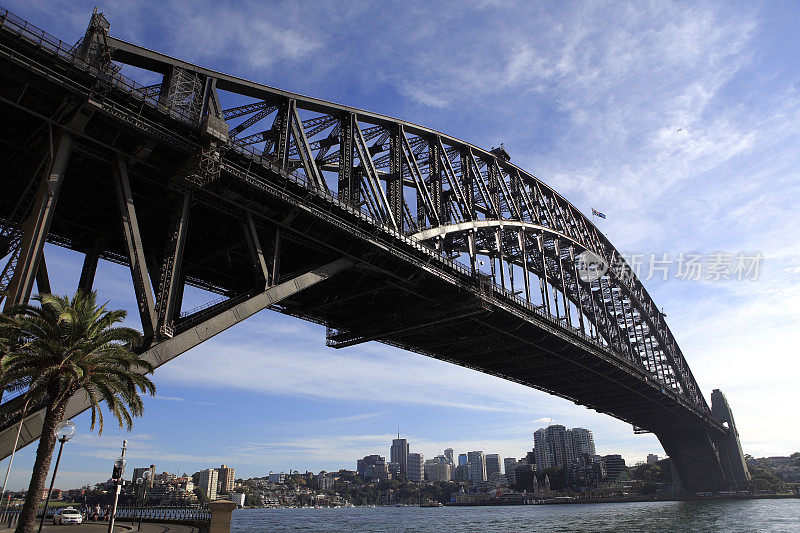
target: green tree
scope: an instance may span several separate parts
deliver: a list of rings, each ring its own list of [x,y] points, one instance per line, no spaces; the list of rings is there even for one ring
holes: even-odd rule
[[[85,293],[78,291],[71,299],[67,296],[43,295],[35,299],[41,305],[25,305],[14,308],[0,318],[5,337],[14,341],[2,361],[2,389],[25,390],[29,402],[44,409],[44,419],[28,492],[15,532],[28,533],[33,531],[37,506],[44,487],[56,441],[54,429],[63,420],[69,398],[80,393],[87,398],[91,412],[91,430],[97,425],[101,434],[103,427],[101,404],[105,405],[123,428],[131,429],[133,417],[143,415],[143,403],[139,393],[155,394],[155,386],[147,375],[155,368],[132,351],[141,341],[141,334],[133,329],[116,325],[124,320],[126,312],[122,310],[108,311],[104,305],[98,305],[96,292]]]

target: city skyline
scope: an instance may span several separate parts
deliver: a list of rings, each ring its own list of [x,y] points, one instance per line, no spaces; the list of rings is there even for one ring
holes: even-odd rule
[[[302,21],[320,30],[317,38],[306,37],[296,13],[286,7],[273,7],[289,29],[272,44],[279,56],[260,57],[254,42],[214,41],[212,51],[199,45],[211,26],[170,3],[164,20],[182,20],[183,27],[154,22],[143,7],[124,3],[105,7],[117,35],[175,55],[281,87],[393,115],[452,133],[488,148],[502,141],[516,163],[533,171],[588,214],[592,205],[609,215],[599,226],[622,251],[677,254],[694,251],[762,252],[765,258],[760,280],[751,283],[645,279],[645,284],[667,315],[706,397],[719,386],[731,401],[745,452],[758,456],[796,452],[800,430],[775,431],[791,414],[793,378],[800,369],[790,355],[797,338],[798,248],[786,245],[800,229],[791,209],[798,196],[796,147],[800,109],[790,68],[773,64],[785,46],[797,41],[777,15],[756,5],[744,10],[710,5],[684,11],[668,6],[624,18],[593,5],[564,20],[573,29],[600,15],[625,19],[608,33],[622,36],[651,17],[660,21],[655,36],[631,42],[626,71],[613,70],[619,42],[591,32],[575,32],[575,43],[554,39],[552,47],[520,37],[523,27],[509,28],[520,42],[497,42],[472,27],[490,53],[461,58],[462,71],[441,75],[423,53],[426,34],[440,38],[443,49],[453,54],[455,45],[418,15],[419,33],[389,35],[423,64],[421,70],[404,63],[396,67],[413,82],[401,83],[379,67],[387,57],[371,51],[357,67],[381,73],[376,78],[343,83],[331,68],[314,68],[315,52],[333,40],[321,18]],[[595,427],[599,454],[620,453],[631,463],[663,450],[652,435],[634,435],[629,425],[516,384],[376,344],[335,351],[324,348],[324,329],[267,311],[157,371],[158,397],[146,400],[146,413],[130,434],[109,428],[102,438],[89,432],[86,416],[78,417],[79,435],[66,446],[57,485],[70,486],[69,479],[105,480],[123,438],[130,439],[130,456],[185,472],[203,464],[237,464],[244,476],[269,463],[274,470],[307,464],[317,470],[347,465],[352,458],[374,453],[376,443],[391,439],[398,423],[424,456],[433,457],[449,446],[461,451],[481,449],[517,457],[535,422],[552,419],[566,427]],[[62,4],[10,1],[6,7],[68,41],[82,36],[93,3]],[[130,311],[130,325],[139,326],[126,270],[101,261],[96,282],[101,298]],[[73,293],[83,257],[48,245],[45,251],[55,292]],[[30,447],[19,452],[10,482],[12,489],[26,485],[33,454]],[[599,72],[573,53],[577,46],[595,52],[610,74],[601,85],[586,82]],[[481,72],[488,58],[501,69],[490,73],[504,82],[494,88],[459,73]],[[672,75],[643,76],[653,57],[670,62]],[[225,423],[236,440],[200,428],[207,419]],[[238,23],[259,19],[245,6],[229,15]],[[210,301],[210,295],[188,290],[189,308]],[[519,20],[551,20],[553,13],[521,12]],[[488,19],[502,21],[504,13],[475,8]],[[683,55],[667,47],[668,42],[687,42]],[[232,51],[246,46],[250,52],[234,62]],[[477,110],[470,118],[456,110],[464,104]],[[342,48],[341,68],[354,49]],[[774,99],[757,99],[767,86]],[[772,187],[753,188],[754,177]],[[781,45],[761,37],[779,34]],[[353,10],[354,21],[371,15]],[[478,96],[503,105],[482,104]],[[585,109],[597,109],[589,121]]]

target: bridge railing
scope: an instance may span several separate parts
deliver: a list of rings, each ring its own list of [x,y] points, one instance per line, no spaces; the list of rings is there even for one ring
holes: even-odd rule
[[[199,526],[208,525],[211,519],[211,512],[207,506],[148,506],[144,507],[126,506],[117,509],[117,520],[124,520],[137,521],[140,519],[145,522],[150,522],[193,525]]]

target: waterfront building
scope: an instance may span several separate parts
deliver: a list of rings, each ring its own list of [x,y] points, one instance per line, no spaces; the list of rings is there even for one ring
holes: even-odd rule
[[[388,467],[383,456],[375,455],[370,455],[358,460],[357,461],[357,470],[358,475],[367,481],[378,478],[376,475],[376,466],[381,465],[378,469],[378,473],[384,473],[382,479],[388,479]]]
[[[444,450],[444,454],[448,459],[448,460],[451,465],[455,465],[454,458],[454,451],[452,448],[448,448]]]
[[[547,427],[546,460],[549,468],[565,468],[573,461],[573,449],[572,436],[563,425],[552,425]]]
[[[592,456],[596,453],[592,431],[584,428],[574,428],[568,431],[571,435],[573,451],[573,457],[577,458],[585,454]]]
[[[607,455],[602,457],[602,461],[606,474],[606,481],[618,481],[621,475],[626,468],[625,460],[618,453],[613,455]]]
[[[501,474],[501,462],[500,458],[498,454],[488,454],[485,456],[486,464],[486,476],[489,481],[494,474]]]
[[[409,446],[406,439],[401,439],[398,431],[398,438],[393,440],[390,452],[390,462],[399,464],[399,474],[407,476],[407,463],[409,451]]]
[[[646,463],[649,464],[654,464],[658,462],[659,460],[659,456],[655,454],[648,454],[647,457]]]
[[[409,453],[407,456],[407,466],[406,477],[409,482],[420,482],[424,481],[424,458],[423,454],[415,453]]]
[[[230,494],[230,501],[237,504],[238,507],[244,507],[245,505],[245,497],[246,497],[245,493],[241,493],[235,492]]]
[[[487,480],[486,473],[486,460],[483,451],[472,451],[467,453],[467,462],[469,474],[469,481],[474,484],[476,484]]]
[[[217,499],[218,475],[217,469],[207,469],[199,472],[198,487],[210,502]]]
[[[229,493],[229,494],[234,490],[235,478],[235,468],[231,468],[226,465],[222,465],[218,470],[218,492]]]

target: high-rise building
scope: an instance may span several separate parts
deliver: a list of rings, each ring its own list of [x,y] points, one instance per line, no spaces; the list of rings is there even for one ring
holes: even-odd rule
[[[504,458],[504,470],[509,486],[514,486],[516,482],[515,475],[515,470],[517,466],[517,462],[515,458]]]
[[[535,458],[535,466],[537,471],[542,471],[549,467],[546,454],[547,444],[547,431],[543,427],[534,432],[534,448],[533,450]]]
[[[658,462],[659,460],[659,456],[655,454],[648,454],[647,457],[647,461],[646,459],[647,464],[654,464]]]
[[[500,458],[498,454],[488,454],[485,456],[486,466],[486,473],[487,479],[491,479],[494,474],[501,474],[501,463]]]
[[[455,465],[454,458],[454,451],[452,448],[448,448],[444,450],[444,454],[448,459],[451,465]]]
[[[563,425],[550,425],[546,430],[547,435],[546,452],[546,460],[549,468],[563,468],[572,463],[574,456],[571,436]]]
[[[406,476],[407,476],[407,463],[409,451],[409,446],[406,439],[401,439],[398,431],[398,438],[393,440],[390,452],[390,462],[393,463],[399,464],[400,468],[400,474]]]
[[[218,472],[216,469],[207,469],[199,472],[198,488],[203,492],[210,501],[217,500]]]
[[[593,456],[596,454],[594,441],[592,432],[590,430],[582,428],[574,428],[568,431],[572,436],[573,457],[576,458],[581,457],[584,453]]]
[[[467,464],[468,460],[467,458],[467,454],[463,453],[458,455],[458,466],[462,466]]]
[[[486,460],[483,451],[472,451],[467,453],[467,462],[469,474],[469,479],[471,483],[476,484],[487,480],[486,469]]]
[[[235,481],[235,468],[231,468],[226,465],[222,465],[218,470],[218,492],[229,493],[227,494],[233,493]]]
[[[420,482],[424,481],[424,455],[417,453],[409,453],[407,456],[407,468],[406,477],[409,482]]]

